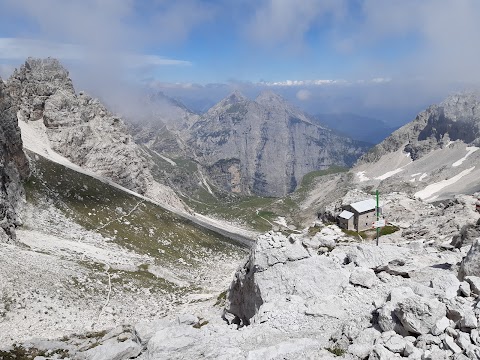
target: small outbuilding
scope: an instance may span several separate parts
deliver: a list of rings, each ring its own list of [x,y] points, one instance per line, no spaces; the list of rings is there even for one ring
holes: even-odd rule
[[[354,230],[354,213],[351,212],[346,210],[344,210],[339,214],[338,219],[338,223],[339,227],[348,230]]]
[[[355,230],[357,232],[372,228],[372,224],[376,219],[376,201],[373,199],[368,199],[358,202],[352,203],[343,207],[343,210],[338,217],[338,225],[342,228],[348,230]]]

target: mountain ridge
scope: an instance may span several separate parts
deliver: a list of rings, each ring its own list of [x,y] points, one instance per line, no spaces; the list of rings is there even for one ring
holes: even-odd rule
[[[28,58],[20,68],[15,70],[7,83],[7,90],[18,109],[17,118],[26,123],[39,121],[43,122],[50,146],[56,151],[78,165],[104,176],[132,190],[179,209],[185,209],[185,205],[170,188],[155,181],[151,173],[149,160],[145,156],[143,150],[135,143],[122,119],[112,113],[99,101],[81,91],[76,93],[68,72],[55,58],[40,59]]]
[[[332,165],[351,165],[358,156],[365,151],[366,146],[359,142],[333,134],[330,130],[314,124],[306,114],[288,103],[277,94],[268,91],[261,94],[253,101],[238,93],[234,93],[224,98],[193,124],[187,143],[195,152],[200,162],[209,169],[210,176],[220,187],[236,193],[255,194],[267,196],[282,196],[294,190],[306,173],[327,168]]]

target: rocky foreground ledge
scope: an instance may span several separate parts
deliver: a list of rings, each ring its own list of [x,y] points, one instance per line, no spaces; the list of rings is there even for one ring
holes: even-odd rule
[[[259,237],[257,245],[244,265],[238,270],[227,294],[225,307],[190,305],[184,314],[164,318],[154,322],[141,322],[132,326],[120,326],[108,332],[67,337],[59,340],[35,340],[0,352],[7,360],[13,352],[36,352],[37,359],[69,358],[76,359],[196,359],[200,358],[223,359],[392,359],[397,358],[420,359],[480,359],[480,337],[478,327],[480,312],[479,296],[480,292],[480,239],[460,249],[446,250],[421,240],[408,242],[401,245],[386,244],[350,243],[348,237],[335,226],[320,226],[315,227],[317,232],[286,236],[280,233],[270,232]]]

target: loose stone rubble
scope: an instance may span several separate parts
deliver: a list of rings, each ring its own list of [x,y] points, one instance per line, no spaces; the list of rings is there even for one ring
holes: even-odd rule
[[[89,359],[164,359],[210,358],[215,359],[335,359],[339,354],[345,359],[480,359],[479,315],[480,276],[466,275],[463,282],[457,279],[464,258],[469,248],[446,250],[436,244],[425,244],[413,249],[407,244],[400,245],[357,243],[334,225],[317,225],[318,233],[309,235],[307,230],[300,234],[285,235],[277,232],[270,232],[260,236],[249,258],[237,272],[227,294],[225,308],[187,305],[183,314],[168,316],[153,322],[140,322],[133,326],[118,327],[107,334],[90,341],[88,346],[75,336],[59,341],[32,342],[34,347],[40,348],[40,344],[52,352],[62,349],[72,358]]]

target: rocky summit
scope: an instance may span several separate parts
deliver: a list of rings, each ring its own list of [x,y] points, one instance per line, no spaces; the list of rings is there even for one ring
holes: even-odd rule
[[[424,111],[418,114],[413,121],[405,125],[393,133],[361,158],[359,163],[376,161],[384,154],[397,151],[401,148],[410,155],[413,160],[419,159],[433,150],[446,146],[453,141],[459,140],[467,144],[476,146],[480,145],[480,98],[478,93],[461,93],[449,96],[444,101],[437,105],[433,105]]]
[[[292,192],[300,182],[303,176],[311,171],[325,169],[333,165],[350,166],[367,150],[366,144],[337,135],[327,128],[314,124],[306,114],[289,104],[278,95],[270,91],[264,91],[253,102],[238,92],[233,93],[213,107],[192,125],[187,143],[195,151],[198,161],[207,168],[210,177],[219,187],[235,193],[252,194],[279,197]]]
[[[156,182],[150,171],[151,165],[142,150],[133,140],[121,118],[113,114],[98,100],[81,91],[76,93],[68,72],[55,58],[40,59],[28,58],[24,65],[15,71],[8,81],[6,90],[10,95],[14,104],[18,109],[17,115],[20,122],[34,126],[38,137],[45,131],[51,148],[75,164],[107,178],[133,191],[146,195],[162,203],[179,208],[183,208],[183,204],[169,188]]]
[[[415,119],[394,132],[387,138],[361,157],[351,172],[358,186],[363,187],[373,186],[387,193],[393,191],[404,191],[428,201],[450,200],[455,193],[471,194],[480,190],[478,179],[480,172],[478,165],[480,158],[480,109],[480,96],[476,93],[462,93],[449,96],[443,102],[429,107],[417,115]]]
[[[27,159],[23,151],[21,136],[16,117],[15,107],[10,97],[7,92],[3,81],[0,77],[0,176],[1,180],[0,199],[0,218],[2,219],[0,223],[0,242],[4,242],[15,238],[15,227],[21,225],[21,220],[17,211],[24,198],[24,191],[20,180],[25,180],[29,173],[29,167]]]

